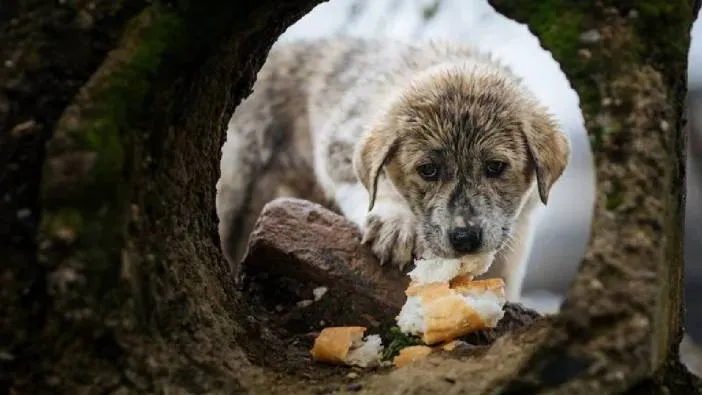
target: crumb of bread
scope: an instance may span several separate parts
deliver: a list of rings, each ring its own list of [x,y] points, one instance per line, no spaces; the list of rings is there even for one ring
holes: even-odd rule
[[[447,351],[453,351],[460,343],[461,345],[461,341],[456,340],[452,340],[450,341],[445,343],[441,345],[440,346],[442,350]]]
[[[432,348],[424,345],[415,345],[401,349],[399,353],[393,360],[394,365],[398,368],[419,360],[426,358],[430,354],[434,351]]]
[[[318,301],[325,295],[328,290],[328,288],[323,286],[321,286],[314,289],[313,290],[314,301]]]
[[[457,284],[453,288],[461,294],[468,305],[475,309],[484,322],[486,327],[495,327],[499,321],[503,318],[504,314],[503,308],[506,302],[504,291],[504,282],[500,279],[486,279],[465,283]]]
[[[383,349],[382,340],[379,335],[369,335],[364,340],[358,339],[353,343],[346,359],[347,364],[362,367],[371,367],[380,365],[382,357]]]
[[[426,324],[424,320],[424,306],[419,296],[408,296],[408,297],[400,312],[396,318],[397,324],[400,329],[403,333],[414,335],[420,335],[426,331]]]
[[[489,328],[495,327],[499,321],[503,318],[504,314],[503,308],[504,302],[500,297],[490,292],[485,293],[464,294],[463,298],[466,304],[475,310],[475,311],[482,320],[484,327]]]

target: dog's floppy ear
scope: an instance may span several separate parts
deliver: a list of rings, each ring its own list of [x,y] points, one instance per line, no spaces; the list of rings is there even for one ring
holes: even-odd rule
[[[523,129],[528,149],[534,165],[537,179],[537,184],[540,198],[543,204],[547,204],[550,190],[563,173],[569,161],[571,150],[569,140],[560,130],[557,124],[550,116],[539,114],[531,119],[531,120]]]
[[[398,135],[382,125],[379,125],[373,128],[361,138],[354,153],[353,162],[354,169],[358,178],[369,194],[369,211],[373,208],[376,197],[378,179],[384,165],[390,156],[397,147],[398,139]]]

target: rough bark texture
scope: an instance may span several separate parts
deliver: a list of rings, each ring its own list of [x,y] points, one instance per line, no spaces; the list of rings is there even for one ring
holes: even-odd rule
[[[218,159],[225,127],[237,103],[246,96],[271,44],[284,29],[320,1],[198,2],[88,1],[47,2],[26,0],[1,4],[0,57],[5,63],[0,70],[0,160],[4,174],[0,179],[3,198],[0,214],[0,331],[1,345],[0,387],[22,393],[101,393],[239,391],[247,364],[236,343],[246,311],[233,296],[233,280],[217,246],[214,187],[218,174]]]
[[[595,153],[598,191],[592,237],[587,255],[569,291],[561,313],[555,321],[548,339],[505,390],[510,393],[595,393],[624,391],[637,382],[658,373],[661,389],[675,384],[665,384],[668,368],[677,358],[677,348],[682,332],[682,223],[685,153],[681,123],[686,83],[686,64],[690,27],[699,6],[690,1],[619,1],[579,2],[540,1],[527,6],[507,1],[491,0],[492,5],[507,16],[528,24],[560,63],[578,92]]]
[[[345,382],[346,369],[312,366],[302,348],[274,336],[264,317],[241,300],[231,270],[219,253],[213,194],[225,126],[238,102],[246,96],[274,38],[320,0],[236,2],[232,1],[65,1],[16,0],[0,4],[0,169],[0,340],[0,391],[18,393],[305,393]],[[435,358],[386,374],[374,375],[362,383],[367,393],[618,393],[694,393],[696,383],[675,363],[681,328],[681,179],[684,165],[680,119],[689,31],[694,14],[692,1],[490,1],[508,16],[528,23],[562,65],[580,96],[597,156],[599,197],[591,247],[566,301],[563,314],[502,337],[487,350],[457,359]],[[277,347],[296,350],[300,355],[260,353]],[[595,29],[600,39],[580,41],[580,34]]]

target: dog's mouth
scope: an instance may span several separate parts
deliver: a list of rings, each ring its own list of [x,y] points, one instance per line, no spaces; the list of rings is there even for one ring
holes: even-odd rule
[[[414,257],[415,261],[417,259],[457,259],[459,258],[474,255],[472,256],[477,256],[481,254],[479,251],[473,254],[463,254],[459,253],[451,248],[443,248],[434,246],[430,248],[426,248],[422,254]]]
[[[413,260],[422,259],[457,259],[465,257],[477,257],[488,254],[496,254],[508,247],[511,239],[513,230],[511,226],[507,225],[501,228],[501,235],[499,243],[492,242],[488,245],[484,245],[480,248],[473,252],[467,253],[458,251],[452,247],[447,235],[447,231],[439,225],[426,221],[420,229],[419,238],[422,247],[417,247],[412,257]]]
[[[494,255],[499,253],[506,248],[509,248],[509,243],[512,237],[503,237],[499,244],[494,248],[482,248],[474,252],[468,253],[462,253],[454,249],[449,246],[433,245],[429,247],[425,247],[422,253],[415,252],[412,256],[413,260],[422,259],[452,259],[469,258],[473,257],[476,258],[489,255]]]

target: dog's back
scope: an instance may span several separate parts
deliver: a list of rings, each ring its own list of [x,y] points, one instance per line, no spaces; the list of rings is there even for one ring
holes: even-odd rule
[[[369,116],[375,112],[382,99],[398,84],[407,83],[414,73],[437,64],[459,58],[464,59],[475,55],[472,50],[463,46],[429,43],[413,44],[394,41],[338,37],[328,39],[276,44],[271,50],[265,64],[259,72],[251,95],[238,106],[229,124],[227,139],[222,149],[221,177],[217,185],[217,206],[223,250],[230,261],[238,261],[250,226],[241,224],[240,218],[250,199],[253,187],[266,171],[273,171],[270,164],[277,158],[286,162],[282,167],[315,173],[320,165],[314,156],[328,153],[315,153],[314,141],[326,137],[320,131],[342,132],[348,135],[341,137],[352,143],[357,140]],[[349,162],[340,169],[353,178]],[[317,177],[317,183],[325,184],[323,177]],[[347,159],[350,153],[343,153],[343,158]]]
[[[399,83],[406,83],[414,73],[438,64],[458,59],[466,59],[477,55],[472,49],[464,45],[428,42],[412,43],[400,41],[343,37],[275,44],[270,52],[266,62],[260,71],[254,89],[254,94],[245,101],[258,103],[249,107],[260,107],[262,100],[274,104],[276,116],[284,118],[291,116],[297,118],[302,114],[299,110],[300,105],[308,107],[308,115],[323,118],[346,101],[358,100],[367,103],[369,108],[373,108],[375,96],[385,94],[384,88],[389,88]],[[245,107],[236,111],[232,122],[236,122],[249,110]]]

